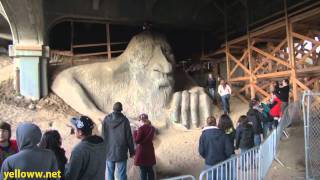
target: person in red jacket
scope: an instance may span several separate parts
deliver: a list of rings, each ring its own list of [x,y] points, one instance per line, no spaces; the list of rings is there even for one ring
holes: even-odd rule
[[[8,157],[18,152],[18,149],[17,144],[15,140],[11,140],[11,125],[3,121],[0,121],[0,167],[1,167],[4,160]]]
[[[273,101],[271,105],[270,114],[273,118],[280,118],[282,113],[281,112],[281,108],[282,102],[278,96],[277,93],[273,93]]]
[[[153,167],[156,163],[155,153],[153,144],[153,140],[155,132],[155,128],[150,124],[152,123],[148,120],[148,116],[146,114],[142,114],[139,116],[139,120],[141,124],[139,128],[138,129],[134,131],[134,140],[136,144],[137,144],[135,157],[134,162],[136,166],[139,166],[140,170],[140,179],[143,180],[154,180],[155,178],[154,174]]]

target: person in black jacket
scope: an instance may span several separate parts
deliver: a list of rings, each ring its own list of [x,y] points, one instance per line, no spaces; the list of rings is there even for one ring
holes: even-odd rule
[[[207,122],[207,127],[206,127],[202,129],[202,133],[199,142],[199,146],[198,150],[200,155],[205,159],[205,169],[208,169],[213,166],[229,158],[234,152],[233,144],[230,141],[228,137],[224,132],[223,130],[219,129],[216,125],[216,119],[213,117],[208,117]],[[211,173],[209,173],[210,177],[207,178],[210,179],[215,178],[215,171],[214,173],[213,171],[214,177],[211,177]]]
[[[262,124],[263,120],[263,116],[256,108],[255,110],[251,104],[247,113],[247,117],[249,121],[250,122],[252,123],[254,134],[254,142],[255,146],[257,146],[261,144],[261,135],[263,132]]]
[[[65,155],[65,151],[62,147],[61,149],[62,142],[61,144],[61,137],[58,131],[56,130],[49,130],[44,133],[40,142],[39,147],[52,150],[54,153],[56,157],[58,165],[58,168],[61,172],[61,180],[64,180],[64,176],[65,166],[67,162],[67,159]]]
[[[289,97],[290,88],[289,85],[289,81],[288,79],[284,79],[282,82],[281,86],[279,86],[279,97],[282,102],[281,107],[281,111],[283,114],[288,105]]]
[[[73,131],[71,132],[75,132],[76,137],[81,140],[72,150],[71,155],[69,162],[66,166],[65,171],[65,180],[82,180],[97,179],[101,180],[105,179],[106,161],[106,147],[103,138],[99,136],[91,134],[94,127],[94,123],[89,117],[85,116],[81,116],[79,117],[73,117],[70,121],[72,125]]]
[[[254,133],[252,125],[249,122],[246,115],[241,115],[238,121],[238,126],[236,130],[236,149],[240,148],[241,153],[243,153],[254,146]]]
[[[106,116],[102,124],[102,135],[105,141],[106,145],[107,165],[108,176],[108,180],[114,180],[114,175],[115,167],[117,164],[119,179],[122,180],[127,180],[127,168],[128,150],[132,158],[135,154],[133,139],[131,130],[130,123],[126,116],[121,113],[122,109],[122,105],[120,102],[116,102],[113,107],[114,112]]]
[[[210,74],[208,75],[207,86],[208,90],[212,100],[216,99],[215,98],[216,82],[215,78],[213,78],[212,74]]]

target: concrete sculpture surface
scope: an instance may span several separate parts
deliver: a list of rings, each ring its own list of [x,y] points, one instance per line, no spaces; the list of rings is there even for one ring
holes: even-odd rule
[[[170,47],[165,37],[159,34],[146,31],[133,37],[129,43],[125,51],[118,57],[106,62],[78,66],[67,69],[58,74],[54,80],[51,89],[68,104],[77,111],[94,119],[97,124],[104,118],[106,114],[112,112],[112,105],[117,101],[122,102],[124,109],[124,113],[129,117],[136,117],[143,112],[148,114],[151,120],[157,120],[166,121],[167,125],[173,122],[181,124],[188,128],[197,127],[202,124],[211,113],[211,103],[209,98],[202,88],[195,85],[185,73],[175,71],[175,60]]]

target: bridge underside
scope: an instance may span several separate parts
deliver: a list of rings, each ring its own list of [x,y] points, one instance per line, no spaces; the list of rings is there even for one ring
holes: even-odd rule
[[[0,37],[4,38],[10,29],[12,44],[9,49],[10,55],[15,59],[15,67],[18,72],[15,83],[15,88],[23,95],[34,99],[38,99],[48,94],[47,70],[47,62],[50,57],[49,53],[50,31],[61,22],[73,22],[96,23],[104,24],[106,29],[105,51],[99,52],[107,56],[106,60],[111,57],[113,53],[121,53],[121,49],[112,50],[113,45],[122,42],[114,42],[111,37],[110,24],[140,26],[146,22],[151,23],[154,28],[176,29],[187,29],[201,33],[201,42],[205,41],[211,43],[205,43],[193,53],[198,55],[203,62],[214,64],[220,63],[225,58],[228,80],[236,85],[243,86],[235,94],[245,101],[257,94],[264,98],[268,97],[271,79],[289,77],[293,88],[292,96],[296,101],[300,90],[319,89],[318,67],[319,51],[319,24],[317,20],[319,12],[319,2],[310,0],[292,0],[288,1],[266,0],[257,1],[251,0],[192,0],[188,1],[180,0],[175,1],[167,0],[134,1],[126,0],[71,0],[64,2],[56,0],[45,1],[39,0],[1,0],[0,12],[10,27],[4,28],[0,24]],[[92,46],[92,44],[75,44],[71,38],[69,55],[74,56],[74,49]],[[85,56],[97,55],[89,53]]]

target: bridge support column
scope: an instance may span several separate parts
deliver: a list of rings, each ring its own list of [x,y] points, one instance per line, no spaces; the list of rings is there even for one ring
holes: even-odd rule
[[[15,78],[14,82],[19,83],[14,86],[21,89],[16,89],[22,95],[33,100],[37,100],[44,96],[48,95],[47,71],[47,62],[49,55],[49,46],[36,45],[30,46],[32,45],[26,45],[9,45],[9,55],[14,58],[15,66],[19,70],[17,76],[20,76]],[[19,78],[18,82],[16,78]]]

